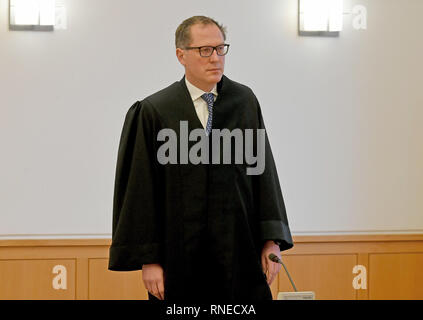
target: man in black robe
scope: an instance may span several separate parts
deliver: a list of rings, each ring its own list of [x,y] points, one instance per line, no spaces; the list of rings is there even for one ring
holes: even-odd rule
[[[224,152],[222,143],[217,146],[209,130],[254,130],[253,150],[257,156],[260,149],[257,131],[265,129],[259,103],[251,89],[230,79],[223,75],[225,58],[229,45],[225,45],[225,29],[211,18],[196,16],[186,20],[178,27],[175,36],[177,58],[185,69],[184,77],[166,88],[140,101],[135,102],[127,112],[121,136],[117,160],[113,212],[113,232],[108,269],[118,271],[143,270],[143,280],[151,299],[164,299],[168,301],[199,302],[246,300],[272,300],[270,286],[281,266],[268,258],[270,252],[281,258],[280,252],[291,248],[293,244],[277,173],[268,138],[264,134],[264,170],[258,174],[246,174],[250,163],[235,161],[234,141],[230,140],[232,163],[212,162],[217,152]],[[183,138],[186,134],[183,124],[187,125],[188,133],[198,128],[207,131],[208,161],[197,163],[182,161],[185,151],[190,150],[198,142]],[[160,161],[159,155],[166,142],[159,137],[163,129],[174,130],[177,144],[177,163]],[[169,148],[165,154],[170,157],[173,148]]]

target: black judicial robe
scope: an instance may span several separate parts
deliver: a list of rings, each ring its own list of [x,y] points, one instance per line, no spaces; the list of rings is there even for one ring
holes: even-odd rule
[[[197,115],[183,76],[181,80],[131,106],[126,115],[119,146],[116,170],[113,206],[113,228],[108,269],[118,271],[141,270],[143,264],[158,263],[163,266],[165,279],[165,299],[169,301],[198,302],[245,300],[272,300],[271,293],[261,266],[261,252],[264,242],[271,239],[280,240],[280,251],[290,249],[293,245],[278,177],[267,134],[265,141],[265,169],[261,175],[246,175],[247,163],[236,164],[232,157],[232,164],[180,164],[178,143],[178,164],[160,164],[157,159],[157,149],[165,142],[157,141],[157,133],[164,128],[172,128],[177,134],[179,143],[180,121],[188,121],[188,131],[203,127]],[[259,104],[251,89],[224,76],[217,85],[218,95],[213,107],[213,129],[265,129]],[[189,141],[189,148],[197,142]]]

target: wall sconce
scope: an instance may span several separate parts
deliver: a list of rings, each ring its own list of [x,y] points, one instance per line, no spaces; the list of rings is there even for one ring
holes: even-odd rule
[[[55,0],[10,0],[10,13],[9,30],[26,30],[49,31],[54,30],[55,20]]]
[[[299,0],[299,36],[339,36],[339,32],[342,30],[343,20],[343,0]]]

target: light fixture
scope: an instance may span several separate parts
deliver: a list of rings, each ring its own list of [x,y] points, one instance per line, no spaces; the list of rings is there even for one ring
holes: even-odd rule
[[[299,34],[304,35],[338,36],[340,31],[342,30],[343,20],[343,0],[299,0]]]
[[[55,0],[10,0],[10,20],[9,27],[13,30],[53,30],[55,22]]]

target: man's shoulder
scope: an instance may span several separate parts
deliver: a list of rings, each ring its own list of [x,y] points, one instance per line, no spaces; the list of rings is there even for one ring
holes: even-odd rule
[[[252,92],[252,89],[248,86],[244,84],[239,82],[232,79],[230,79],[226,76],[223,76],[223,81],[227,81],[231,87],[240,90],[248,91]]]
[[[154,117],[164,113],[164,111],[171,109],[172,104],[174,104],[178,95],[181,89],[180,83],[174,82],[168,86],[156,92],[138,100],[134,102],[132,106],[128,109],[128,114],[138,114],[144,117]]]
[[[168,86],[156,92],[149,95],[142,100],[142,101],[146,101],[156,107],[160,107],[161,106],[166,105],[173,100],[180,94],[181,88],[180,83],[177,81]]]
[[[245,106],[249,106],[253,108],[254,109],[254,111],[258,104],[258,101],[256,96],[252,89],[247,85],[233,80],[226,77],[222,80],[226,81],[225,90],[225,94],[226,92],[230,98],[236,97],[237,102],[238,101],[242,101],[242,102]]]
[[[161,109],[166,108],[170,105],[172,101],[172,97],[175,97],[180,89],[180,85],[178,82],[174,82],[174,83],[156,92],[136,101],[129,109],[128,112],[130,114],[138,114],[138,113],[144,117],[148,115],[153,116],[159,111],[159,114]]]
[[[239,94],[247,96],[251,98],[255,98],[255,95],[252,89],[247,85],[231,79],[225,76],[223,76],[223,81],[226,82],[226,87],[228,91],[232,93],[237,95]]]

